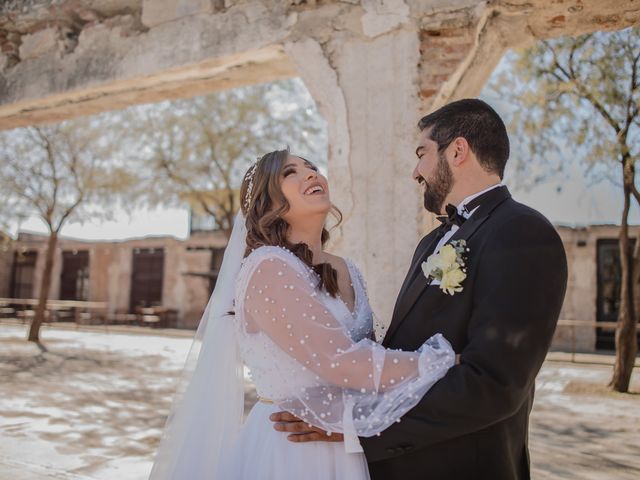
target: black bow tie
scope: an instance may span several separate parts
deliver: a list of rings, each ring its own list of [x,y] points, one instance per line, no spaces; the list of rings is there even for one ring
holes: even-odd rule
[[[464,215],[459,213],[457,207],[451,204],[446,204],[445,210],[447,215],[435,217],[442,223],[441,228],[446,231],[450,229],[453,225],[462,226],[467,219]],[[463,205],[462,210],[468,214],[474,211],[480,205],[487,195],[494,191],[494,189],[475,198]]]
[[[442,224],[441,228],[450,229],[453,225],[457,225],[459,227],[467,220],[463,215],[458,212],[457,207],[451,204],[447,204],[445,208],[447,215],[438,216],[437,218]]]

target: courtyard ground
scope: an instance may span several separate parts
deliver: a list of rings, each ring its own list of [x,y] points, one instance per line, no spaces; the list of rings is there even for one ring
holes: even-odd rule
[[[0,328],[0,479],[25,480],[47,479],[70,480],[146,480],[182,365],[191,342],[191,332],[92,328],[42,328],[42,339],[47,351],[25,341],[26,330],[24,326],[4,323]],[[612,357],[604,355],[577,355],[577,363],[571,363],[567,354],[551,353],[538,377],[536,400],[531,419],[530,445],[534,480],[565,479],[587,480],[640,479],[640,373],[634,372],[633,394],[614,394],[605,389],[611,370]],[[249,394],[247,404],[251,404],[254,396]]]

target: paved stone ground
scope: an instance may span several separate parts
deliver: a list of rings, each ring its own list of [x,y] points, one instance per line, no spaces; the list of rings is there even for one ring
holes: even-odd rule
[[[42,352],[34,345],[24,341],[25,331],[23,326],[0,324],[0,479],[26,480],[45,479],[72,480],[141,480],[146,478],[182,364],[190,344],[189,332],[154,332],[135,330],[74,329],[44,328],[42,337],[48,351]],[[578,356],[578,360],[590,363],[569,363],[563,354],[551,354],[538,379],[538,391],[531,424],[531,448],[534,480],[561,479],[640,479],[640,394],[623,395],[610,393],[604,386],[611,375],[611,356]],[[640,393],[640,374],[635,372],[633,390]]]

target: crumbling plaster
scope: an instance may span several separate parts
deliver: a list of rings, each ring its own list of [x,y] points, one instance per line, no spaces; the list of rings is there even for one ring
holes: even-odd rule
[[[299,75],[281,45],[311,38],[321,45],[330,61],[345,39],[364,42],[399,31],[413,31],[423,43],[417,72],[422,111],[442,104],[452,98],[476,95],[506,49],[526,45],[534,39],[599,30],[620,28],[640,22],[638,0],[297,0],[29,0],[5,2],[0,9],[0,128],[7,128],[121,108],[126,105],[199,94],[218,89]]]

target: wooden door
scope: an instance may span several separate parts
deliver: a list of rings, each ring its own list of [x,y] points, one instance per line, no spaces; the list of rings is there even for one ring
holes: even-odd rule
[[[130,308],[133,313],[139,307],[150,307],[162,304],[162,295],[164,264],[164,250],[161,248],[157,249],[151,248],[139,248],[133,250],[132,264],[132,271],[130,297]]]
[[[60,287],[60,300],[66,300],[89,301],[89,252],[85,250],[80,251],[75,250],[71,251],[62,251],[62,269]]]

